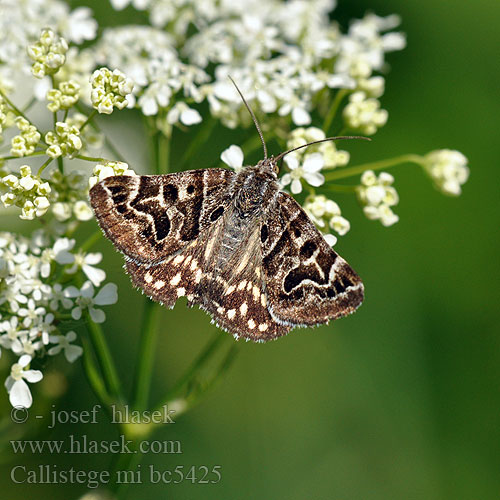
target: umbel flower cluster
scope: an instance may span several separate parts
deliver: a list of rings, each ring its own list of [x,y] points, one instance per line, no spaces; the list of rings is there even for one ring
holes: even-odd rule
[[[62,353],[71,363],[81,355],[83,339],[73,331],[85,326],[96,340],[96,326],[106,319],[101,307],[117,301],[116,285],[104,282],[106,274],[99,266],[102,254],[88,251],[99,239],[88,198],[89,188],[107,176],[136,174],[126,161],[127,147],[119,147],[100,129],[105,115],[135,107],[144,116],[145,136],[151,138],[151,168],[147,173],[167,173],[173,134],[191,134],[189,151],[179,152],[183,168],[191,167],[190,158],[209,140],[217,122],[234,129],[254,126],[229,76],[233,78],[262,123],[266,137],[289,149],[333,135],[354,134],[372,136],[389,121],[383,105],[387,53],[405,48],[405,35],[395,30],[401,21],[395,14],[384,18],[370,13],[343,29],[332,20],[335,0],[250,0],[242,3],[226,0],[109,0],[112,7],[119,10],[130,4],[146,13],[150,24],[107,27],[96,40],[98,25],[89,8],[72,9],[62,0],[4,0],[0,7],[0,200],[5,212],[40,225],[30,236],[6,232],[0,233],[0,347],[10,363],[5,383],[12,405],[31,406],[32,400],[29,386],[44,377],[40,370],[44,358]],[[413,154],[352,166],[346,143],[323,142],[288,154],[280,172],[280,185],[295,195],[331,245],[352,226],[341,209],[342,197],[355,196],[367,218],[389,226],[399,221],[395,209],[398,201],[394,177],[385,170],[402,163],[416,163],[439,190],[448,195],[458,196],[468,176],[467,160],[460,152],[444,149],[421,155]],[[244,156],[261,146],[253,138],[242,145],[227,145],[220,160],[236,171],[244,167]],[[98,359],[105,339],[91,344]]]

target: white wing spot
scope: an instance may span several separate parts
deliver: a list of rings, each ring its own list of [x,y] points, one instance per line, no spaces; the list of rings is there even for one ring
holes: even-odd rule
[[[161,280],[159,280],[154,284],[154,288],[157,289],[161,289],[163,286],[164,288],[165,282]]]
[[[182,255],[178,255],[174,258],[173,263],[174,265],[178,265],[182,263],[182,262],[185,258],[186,257]]]
[[[220,314],[224,314],[222,313],[226,310],[222,307],[218,307],[217,309],[217,313]]]
[[[261,303],[263,307],[266,307],[267,303],[267,299],[265,294],[262,294],[261,297]]]
[[[195,283],[199,283],[201,281],[202,273],[201,269],[198,269],[195,276]]]
[[[258,301],[260,297],[260,291],[258,287],[257,286],[253,286],[253,291],[252,289],[253,296],[255,301]]]
[[[268,329],[268,325],[267,323],[263,323],[259,325],[259,330],[262,332],[266,331]]]
[[[192,257],[190,254],[186,259],[184,263],[184,265],[186,268],[189,264],[192,258]]]
[[[230,294],[235,290],[235,286],[233,285],[232,285],[226,290],[225,295],[229,295]]]
[[[250,292],[252,288],[252,284],[249,280],[247,287],[247,291]]]
[[[251,318],[248,322],[248,325],[249,329],[254,329],[256,325],[255,321],[252,319]]]
[[[197,270],[198,264],[196,259],[195,259],[193,259],[191,264],[190,268],[193,272],[196,268]]]
[[[258,267],[256,267],[255,270],[255,272],[258,278],[260,278],[261,273],[261,269]]]
[[[230,309],[229,311],[228,309],[227,315],[229,319],[233,319],[234,318],[236,314],[236,310],[234,309]]]
[[[184,296],[186,291],[186,289],[182,287],[181,287],[177,289],[177,296],[180,297]]]
[[[178,285],[181,280],[181,274],[179,271],[170,281],[170,285],[174,286]]]
[[[145,274],[144,278],[146,283],[150,284],[153,280],[153,276],[151,275],[149,271]]]
[[[247,284],[247,282],[248,281],[244,280],[240,282],[238,286],[238,290],[243,290]]]
[[[187,297],[188,301],[192,301],[194,297],[194,295],[192,294],[191,294],[187,295]]]
[[[245,316],[248,310],[248,307],[246,302],[244,302],[240,307],[240,312],[242,316]]]

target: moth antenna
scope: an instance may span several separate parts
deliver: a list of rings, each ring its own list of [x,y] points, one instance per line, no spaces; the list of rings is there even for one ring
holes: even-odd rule
[[[267,147],[259,124],[254,113],[245,99],[242,93],[233,79],[229,74],[228,77],[231,81],[235,87],[241,98],[243,102],[250,114],[255,125],[261,140],[263,147],[265,160],[268,158]]]
[[[291,149],[287,151],[281,153],[275,158],[276,162],[280,161],[284,156],[292,152],[312,145],[329,141],[342,140],[360,139],[362,140],[371,141],[371,139],[367,137],[361,136],[337,136],[335,137],[329,137],[324,139],[311,142]]]

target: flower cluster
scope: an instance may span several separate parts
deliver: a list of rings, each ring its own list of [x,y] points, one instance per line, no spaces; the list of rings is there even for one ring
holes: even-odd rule
[[[79,152],[83,145],[80,136],[80,129],[74,125],[72,126],[65,122],[56,122],[54,131],[49,131],[45,136],[45,141],[49,146],[46,151],[46,154],[53,159],[62,156],[72,157]]]
[[[397,204],[399,200],[398,195],[395,189],[392,185],[395,177],[383,171],[378,177],[371,169],[364,172],[361,178],[361,183],[357,190],[358,199],[363,206],[363,210],[367,218],[374,220],[379,220],[385,226],[389,226],[399,221],[399,217],[392,211],[391,207]]]
[[[22,157],[33,153],[41,138],[41,135],[37,128],[23,117],[19,116],[14,120],[17,127],[21,133],[15,136],[11,140],[11,154],[15,156]]]
[[[359,91],[352,94],[349,98],[349,102],[345,107],[343,113],[344,120],[349,128],[360,132],[367,135],[374,135],[378,129],[386,124],[388,117],[388,113],[385,109],[380,109],[380,103],[377,99],[367,97],[365,92]]]
[[[48,182],[42,182],[40,178],[32,175],[31,167],[27,165],[23,165],[20,169],[20,178],[13,174],[8,174],[1,179],[0,189],[2,193],[0,198],[5,207],[16,206],[22,209],[20,218],[30,220],[45,214],[49,207],[48,195],[52,191]]]
[[[397,26],[399,21],[394,15],[384,19],[370,14],[353,24],[347,34],[343,34],[335,23],[329,22],[329,12],[336,3],[332,0],[318,0],[285,2],[281,0],[230,2],[179,0],[174,5],[166,0],[147,0],[133,3],[136,8],[149,11],[152,27],[142,26],[108,28],[94,50],[97,63],[120,68],[132,77],[136,84],[134,91],[139,106],[147,116],[170,110],[181,102],[185,106],[207,100],[211,114],[230,127],[249,123],[239,96],[227,78],[230,74],[237,82],[246,98],[257,110],[290,118],[295,125],[309,125],[312,120],[311,112],[318,95],[330,89],[353,89],[374,86],[376,81],[367,83],[372,72],[382,70],[386,52],[403,48],[406,42],[401,33],[383,33]],[[176,111],[169,119],[187,125],[194,123],[188,118],[182,120],[182,113]],[[113,0],[114,8],[122,8],[130,2]]]
[[[94,167],[93,171],[93,175],[89,179],[89,188],[93,187],[97,183],[106,178],[111,176],[126,175],[137,175],[126,163],[117,161],[107,161],[98,164]]]
[[[348,220],[341,216],[341,210],[337,203],[327,198],[323,195],[314,195],[308,197],[304,204],[304,209],[313,221],[324,234],[325,240],[332,246],[336,243],[337,239],[335,236],[325,232],[330,228],[332,229],[341,236],[345,235],[350,230],[350,224]]]
[[[85,310],[95,322],[105,321],[104,312],[96,307],[115,303],[117,299],[116,285],[109,283],[103,286],[96,295],[90,280],[79,287],[72,285],[65,288],[54,278],[62,274],[70,278],[80,271],[98,286],[105,278],[105,272],[93,266],[101,260],[100,254],[88,254],[74,250],[75,240],[64,238],[50,239],[44,231],[36,231],[30,239],[9,233],[0,233],[0,305],[2,312],[0,320],[0,347],[11,352],[17,360],[12,365],[6,384],[12,406],[31,406],[32,399],[29,387],[25,382],[34,383],[42,378],[41,372],[30,369],[30,363],[46,356],[63,352],[69,361],[74,361],[82,352],[81,347],[72,344],[76,339],[76,334],[71,332],[64,334],[67,311],[71,311],[71,318],[79,318]]]
[[[111,114],[114,107],[122,109],[128,105],[127,96],[132,92],[134,84],[131,79],[127,78],[124,73],[116,69],[112,71],[107,68],[103,67],[93,73],[90,80],[92,86],[91,99],[93,107],[100,113]]]
[[[62,109],[65,110],[75,105],[79,98],[80,86],[75,80],[70,80],[59,83],[58,89],[50,89],[47,93],[46,97],[49,102],[47,108],[52,112],[56,112]]]
[[[4,98],[0,94],[0,135],[3,131],[3,129],[7,123],[9,110]]]
[[[469,169],[467,165],[467,159],[462,153],[454,150],[444,149],[428,153],[424,158],[424,167],[434,182],[437,188],[447,195],[457,196],[461,194],[461,186],[467,181],[469,174]]]
[[[43,29],[38,42],[28,47],[28,55],[33,61],[32,72],[35,77],[40,79],[47,75],[51,75],[57,72],[61,66],[65,63],[66,53],[68,50],[68,45],[65,39],[60,37],[51,29]]]

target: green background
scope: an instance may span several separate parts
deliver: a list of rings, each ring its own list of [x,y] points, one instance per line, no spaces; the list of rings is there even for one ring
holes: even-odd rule
[[[155,439],[181,440],[183,455],[147,455],[142,465],[144,484],[130,487],[126,499],[223,499],[497,499],[500,493],[500,382],[498,222],[500,216],[498,170],[499,67],[498,62],[500,3],[490,1],[345,1],[333,15],[343,23],[370,10],[380,15],[400,13],[409,44],[404,51],[388,55],[391,67],[382,104],[389,112],[389,121],[369,145],[348,145],[354,165],[410,152],[421,154],[444,147],[461,150],[469,159],[472,174],[460,198],[447,198],[436,191],[417,166],[405,165],[392,170],[401,200],[395,210],[401,221],[389,229],[365,218],[352,200],[340,194],[337,199],[353,228],[336,246],[363,278],[366,290],[366,302],[355,315],[318,329],[297,331],[285,338],[265,345],[239,344],[239,356],[226,379],[193,410],[156,434]],[[162,330],[158,347],[154,392],[157,396],[167,389],[212,335],[208,317],[198,309],[187,312],[182,302],[172,311],[162,312]],[[109,308],[105,329],[126,387],[129,383],[138,343],[137,328],[143,297],[133,291],[109,242],[99,243],[109,278],[119,284],[120,304]],[[15,486],[7,476],[13,463],[56,463],[67,467],[105,469],[110,457],[92,455],[3,457],[13,459],[2,470],[2,498],[32,497],[62,499],[74,498],[86,491],[80,486]],[[159,471],[179,465],[222,465],[222,481],[216,485],[153,485],[146,478],[150,463]],[[78,365],[73,368],[67,394],[57,403],[60,409],[87,410],[96,402]],[[102,413],[99,426],[67,425],[46,433],[46,439],[61,439],[70,434],[87,434],[89,439],[114,438],[114,431]],[[133,132],[133,122],[123,125],[127,135],[115,138],[119,148],[132,159],[132,167],[141,170],[141,131]],[[243,137],[220,127],[216,141],[200,159],[200,167],[214,165],[222,148]],[[135,21],[133,9],[114,15],[106,1],[85,2],[95,9],[101,25]]]

